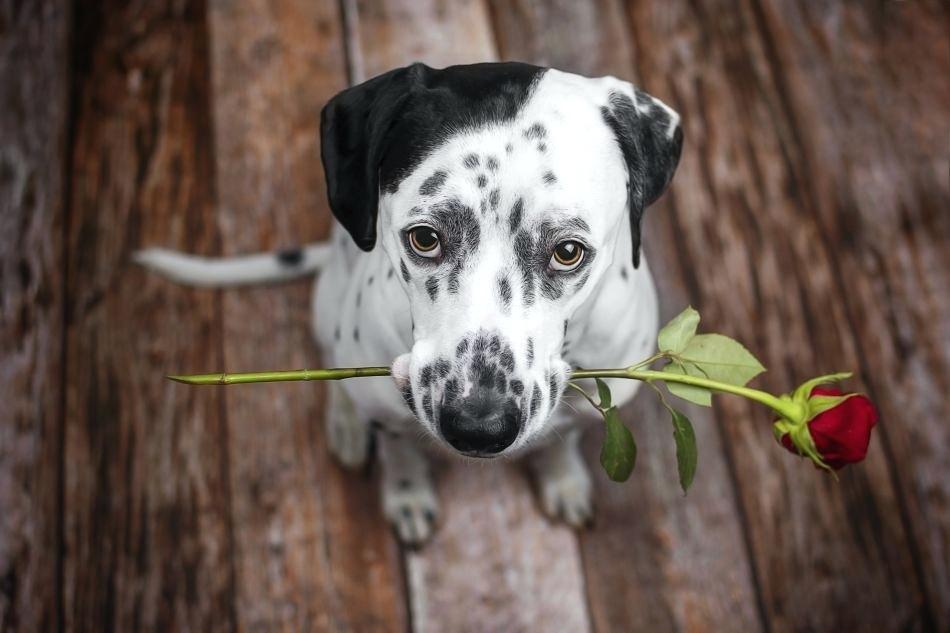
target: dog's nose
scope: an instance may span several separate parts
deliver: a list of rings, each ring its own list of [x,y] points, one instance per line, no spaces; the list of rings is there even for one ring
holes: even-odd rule
[[[514,401],[491,395],[476,395],[465,399],[455,405],[443,407],[439,415],[439,423],[441,432],[446,441],[457,450],[470,456],[487,456],[499,453],[512,444],[517,437],[520,425],[520,412]]]

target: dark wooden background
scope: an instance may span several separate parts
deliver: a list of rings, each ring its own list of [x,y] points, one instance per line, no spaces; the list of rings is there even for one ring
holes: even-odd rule
[[[63,0],[2,0],[0,18],[0,631],[269,630],[376,631],[950,631],[950,184],[950,53],[947,4],[934,1],[622,0],[201,0],[70,2]],[[700,439],[700,472],[688,498],[678,491],[669,427],[650,396],[626,411],[640,438],[640,463],[630,483],[616,486],[597,474],[598,523],[579,535],[543,520],[519,466],[445,467],[438,477],[445,520],[434,542],[419,551],[401,551],[381,519],[373,473],[345,474],[328,458],[322,433],[323,388],[309,384],[196,389],[161,380],[163,372],[314,366],[318,357],[307,330],[309,283],[220,292],[185,289],[144,273],[128,263],[135,248],[160,245],[211,255],[274,249],[324,237],[330,227],[316,133],[319,107],[345,85],[417,59],[434,65],[515,58],[587,74],[615,74],[670,102],[684,117],[685,151],[671,191],[648,213],[646,245],[668,317],[690,302],[703,312],[705,326],[745,341],[771,370],[759,382],[777,392],[819,373],[853,367],[883,416],[866,461],[833,481],[775,447],[763,411],[723,397],[712,411],[690,409]]]

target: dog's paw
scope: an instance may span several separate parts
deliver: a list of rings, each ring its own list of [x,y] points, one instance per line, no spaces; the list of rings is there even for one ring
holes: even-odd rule
[[[329,446],[331,452],[344,467],[355,469],[362,467],[366,463],[369,452],[371,431],[369,424],[360,421],[356,418],[331,412],[327,417],[327,438]]]
[[[425,542],[434,533],[439,509],[436,494],[429,480],[418,481],[405,478],[384,483],[382,490],[383,513],[392,525],[400,541],[405,545],[417,546]]]
[[[570,467],[554,469],[538,473],[538,486],[542,509],[550,518],[562,520],[574,527],[580,527],[589,524],[593,517],[592,488],[590,476],[584,464],[578,460],[572,463]]]

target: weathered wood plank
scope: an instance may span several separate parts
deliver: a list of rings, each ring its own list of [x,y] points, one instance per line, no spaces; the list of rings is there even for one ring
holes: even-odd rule
[[[128,6],[120,2],[77,5],[75,139],[71,157],[71,212],[68,225],[66,372],[64,531],[64,626],[66,630],[217,630],[233,628],[232,546],[226,429],[220,391],[183,389],[161,378],[168,371],[204,367],[220,354],[219,313],[215,296],[179,288],[130,265],[129,253],[147,244],[207,252],[217,243],[212,204],[213,186],[207,40],[204,2],[174,2]]]
[[[668,95],[685,120],[686,150],[669,203],[678,250],[693,303],[704,313],[706,326],[745,341],[771,370],[760,382],[772,391],[781,391],[812,375],[849,367],[865,372],[852,386],[873,379],[890,385],[882,369],[863,362],[859,348],[879,344],[857,329],[850,301],[844,295],[871,270],[853,268],[854,279],[843,279],[836,240],[849,240],[844,232],[828,234],[813,184],[848,169],[836,163],[835,153],[803,154],[800,139],[809,134],[784,104],[798,83],[784,83],[782,62],[770,63],[774,42],[789,26],[784,19],[775,21],[773,33],[762,30],[755,8],[746,2],[723,1],[701,6],[689,2],[627,3],[638,73],[648,87]],[[912,552],[913,542],[903,523],[901,503],[890,472],[901,464],[888,463],[888,433],[878,433],[865,463],[842,473],[840,484],[774,448],[763,412],[735,399],[721,399],[716,406],[731,467],[737,484],[765,615],[772,630],[898,630],[927,628],[928,615]],[[867,110],[834,108],[840,117],[856,120],[869,116]],[[849,217],[850,231],[866,230],[859,217]],[[794,48],[814,46],[804,30]],[[884,419],[882,426],[902,424],[898,419]]]
[[[60,510],[59,506],[62,426],[63,243],[64,163],[68,110],[68,35],[69,13],[66,1],[50,1],[0,5],[0,149],[0,416],[0,631],[44,631],[56,629],[61,588],[58,570]]]
[[[321,385],[294,385],[256,385],[227,391],[236,564],[237,621],[242,628],[273,630],[402,630],[406,619],[398,551],[381,516],[373,480],[341,471],[331,460],[324,444],[322,414],[325,391]],[[272,249],[326,237],[331,220],[318,159],[319,107],[346,84],[341,21],[337,3],[300,0],[239,2],[211,2],[215,136],[218,178],[218,218],[225,255]],[[309,325],[311,289],[307,282],[272,288],[226,292],[223,300],[224,366],[233,370],[267,367],[317,366],[319,362]]]
[[[597,631],[675,630],[751,631],[760,628],[755,589],[731,478],[722,456],[723,446],[712,413],[698,407],[683,407],[694,423],[700,450],[700,470],[688,497],[684,498],[678,484],[669,416],[648,390],[624,411],[639,440],[638,465],[631,481],[622,485],[611,482],[598,470],[596,478],[596,526],[581,537],[590,608]],[[612,2],[572,3],[552,2],[494,2],[494,15],[499,46],[505,57],[546,64],[592,76],[611,74],[639,84],[629,56],[633,46],[624,27],[624,17],[618,6]],[[671,225],[669,203],[666,197],[649,210],[646,221],[645,251],[658,286],[663,320],[669,319],[688,303],[682,268]],[[596,465],[601,436],[595,430],[587,436],[588,460]],[[642,87],[664,100],[671,100],[663,85]]]
[[[433,540],[419,551],[405,553],[413,626],[416,631],[554,630],[587,631],[588,616],[584,599],[581,564],[575,536],[566,527],[549,525],[539,512],[530,487],[519,470],[499,464],[477,469],[453,463],[437,473],[436,481],[442,506],[442,522]],[[481,1],[466,1],[455,3],[374,0],[358,2],[358,31],[352,35],[361,43],[362,75],[368,77],[417,60],[436,66],[496,60],[487,8]]]
[[[835,263],[858,360],[869,391],[880,408],[883,422],[879,431],[901,499],[901,512],[913,538],[913,551],[938,630],[950,630],[950,432],[947,394],[950,386],[950,172],[947,133],[950,128],[950,54],[945,8],[934,2],[817,6],[764,2],[754,7],[765,37],[773,46],[768,58],[796,137],[789,140],[790,152],[800,169],[795,175]]]

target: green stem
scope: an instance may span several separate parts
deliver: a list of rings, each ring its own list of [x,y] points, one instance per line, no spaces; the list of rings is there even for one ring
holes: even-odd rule
[[[620,378],[641,380],[647,382],[660,381],[685,384],[714,391],[738,395],[760,403],[771,408],[787,419],[797,419],[801,418],[800,405],[791,401],[781,399],[769,393],[755,389],[716,381],[706,378],[680,374],[674,374],[661,371],[638,369],[632,367],[623,369],[604,369],[576,370],[572,372],[571,379],[596,378]]]
[[[168,379],[185,384],[202,385],[221,385],[266,382],[297,381],[328,380],[337,380],[360,377],[369,377],[390,376],[390,369],[386,367],[355,367],[357,368],[308,369],[285,371],[275,371],[240,373],[226,373],[191,375],[168,375]]]
[[[600,378],[613,378],[634,379],[648,382],[659,381],[685,384],[714,391],[738,395],[768,406],[787,419],[792,420],[802,419],[801,405],[789,400],[784,400],[764,391],[711,380],[706,378],[637,368],[643,365],[636,365],[627,368],[617,369],[577,369],[572,372],[571,379]],[[166,377],[177,382],[196,385],[222,385],[267,382],[325,380],[337,380],[360,377],[389,376],[391,372],[388,367],[357,367],[345,368],[239,373],[226,373],[191,375],[171,375]]]

